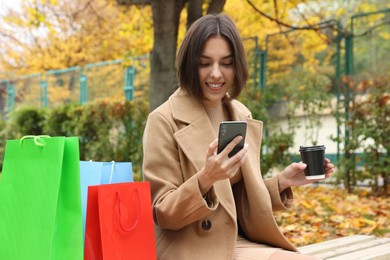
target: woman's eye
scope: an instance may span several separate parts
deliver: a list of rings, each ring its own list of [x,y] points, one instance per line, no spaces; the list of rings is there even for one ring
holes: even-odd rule
[[[222,66],[229,66],[233,65],[233,59],[224,59],[221,63]]]
[[[210,66],[209,65],[209,63],[200,63],[199,66],[204,67]]]

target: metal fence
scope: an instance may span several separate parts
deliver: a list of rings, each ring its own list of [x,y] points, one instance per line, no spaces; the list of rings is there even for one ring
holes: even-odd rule
[[[369,133],[362,135],[364,139],[368,139],[364,148],[360,143],[356,143],[356,139],[359,137],[360,133],[356,131],[358,126],[353,123],[356,118],[358,108],[355,103],[356,97],[363,96],[375,96],[380,93],[384,94],[382,98],[387,97],[390,92],[390,46],[389,42],[390,36],[390,9],[357,14],[351,17],[349,32],[345,39],[345,79],[340,88],[343,93],[341,101],[344,103],[344,126],[345,132],[344,141],[344,155],[347,162],[344,175],[349,187],[357,180],[354,174],[357,165],[359,161],[357,157],[359,150],[364,149],[368,156],[377,161],[372,165],[365,166],[372,175],[377,176],[379,170],[384,186],[387,190],[387,185],[390,180],[386,159],[389,152],[387,146],[390,137],[386,135],[386,125],[388,125],[388,114],[381,115],[381,118],[375,118],[375,126],[370,126],[375,128],[375,136]],[[364,116],[364,121],[368,123],[373,114]],[[382,101],[377,100],[376,107],[380,109]],[[380,111],[386,111],[382,107]],[[387,167],[387,170],[380,170]],[[376,183],[379,181],[374,178]]]
[[[12,111],[21,106],[41,107],[43,108],[56,106],[68,103],[78,103],[83,104],[89,101],[105,98],[122,99],[131,100],[138,96],[143,95],[148,84],[150,68],[149,59],[149,55],[143,55],[124,60],[115,60],[88,64],[83,67],[78,66],[74,67],[56,70],[49,70],[43,73],[32,74],[17,77],[8,74],[3,76],[4,79],[0,79],[0,113],[5,114]]]

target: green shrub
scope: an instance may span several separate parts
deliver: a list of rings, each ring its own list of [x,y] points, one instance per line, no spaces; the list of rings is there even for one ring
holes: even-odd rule
[[[45,115],[46,111],[42,109],[30,107],[23,107],[11,113],[9,122],[7,122],[7,139],[12,139],[19,138],[25,135],[43,135],[43,127],[45,120]]]
[[[7,121],[0,120],[0,126],[2,130],[0,132],[0,157],[3,158],[5,146],[5,140],[14,139],[18,139],[25,135],[75,136],[78,136],[80,141],[80,160],[107,161],[115,161],[119,162],[126,161],[133,163],[134,179],[141,180],[142,155],[142,137],[148,112],[148,103],[139,100],[131,101],[115,101],[100,100],[85,105],[69,104],[48,109],[24,108],[14,112]],[[3,160],[1,160],[0,169],[1,169]]]

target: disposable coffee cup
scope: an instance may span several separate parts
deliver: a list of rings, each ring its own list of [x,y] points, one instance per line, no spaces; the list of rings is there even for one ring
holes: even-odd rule
[[[325,155],[325,147],[324,145],[321,145],[317,146],[300,146],[299,150],[301,155],[302,161],[302,162],[306,164],[307,166],[304,171],[307,180],[313,180],[324,179],[325,177],[325,169],[324,165]]]

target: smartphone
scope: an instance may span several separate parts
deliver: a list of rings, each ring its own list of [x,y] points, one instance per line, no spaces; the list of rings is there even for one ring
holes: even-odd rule
[[[220,123],[218,139],[219,139],[218,148],[217,152],[219,153],[237,136],[241,135],[243,138],[229,154],[228,156],[231,157],[233,156],[243,148],[245,143],[245,140],[247,124],[245,121],[224,121]]]

